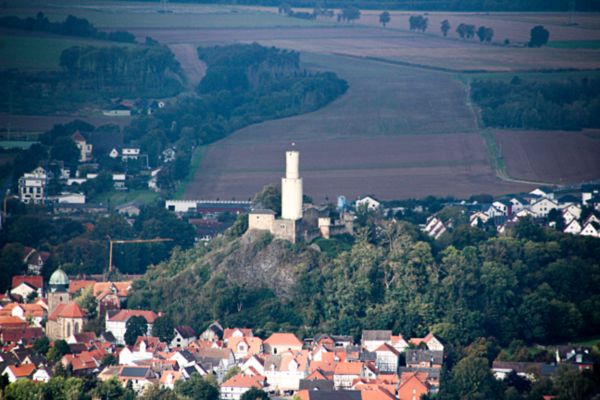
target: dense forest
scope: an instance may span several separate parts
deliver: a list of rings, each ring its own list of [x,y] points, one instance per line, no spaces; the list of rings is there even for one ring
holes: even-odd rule
[[[18,114],[38,114],[77,110],[88,104],[109,106],[111,98],[123,96],[128,98],[143,97],[167,97],[177,95],[182,90],[180,65],[168,47],[155,44],[150,46],[124,46],[102,47],[89,46],[85,47],[74,46],[66,49],[61,53],[60,62],[61,71],[30,72],[15,70],[0,71],[0,78],[4,84],[0,86],[0,111]]]
[[[475,80],[471,86],[471,97],[481,108],[484,125],[492,127],[538,129],[553,129],[576,130],[584,128],[600,128],[600,80],[583,78],[579,80],[571,79],[547,81],[546,80],[522,79],[516,76],[509,82],[494,80]]]
[[[70,15],[62,22],[51,22],[42,12],[38,12],[35,18],[32,17],[22,18],[15,16],[6,16],[0,18],[0,27],[4,28],[31,31],[44,32],[62,35],[73,36],[130,43],[135,42],[135,36],[129,32],[121,31],[104,32],[99,30],[85,18],[80,18]]]

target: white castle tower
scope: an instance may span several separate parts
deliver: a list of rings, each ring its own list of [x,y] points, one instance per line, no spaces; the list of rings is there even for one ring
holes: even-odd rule
[[[282,179],[281,188],[282,186],[282,209],[281,218],[285,220],[298,220],[302,218],[303,214],[302,209],[303,201],[303,182],[299,175],[299,151],[286,151],[286,175]]]

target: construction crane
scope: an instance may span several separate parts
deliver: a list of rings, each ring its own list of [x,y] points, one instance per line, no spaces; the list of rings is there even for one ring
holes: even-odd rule
[[[121,240],[115,240],[109,239],[109,272],[112,272],[113,266],[113,244],[124,244],[147,243],[154,243],[172,241],[174,240],[170,238],[155,238],[153,239],[143,239]]]

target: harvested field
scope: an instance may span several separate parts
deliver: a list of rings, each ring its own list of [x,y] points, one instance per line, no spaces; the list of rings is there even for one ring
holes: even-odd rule
[[[187,189],[186,198],[250,198],[266,184],[278,182],[283,172],[282,153],[294,141],[302,153],[302,166],[306,192],[318,200],[343,194],[350,197],[371,193],[384,198],[418,197],[430,194],[463,196],[483,192],[496,193],[516,191],[528,186],[501,182],[491,169],[484,144],[477,131],[474,117],[465,103],[464,87],[447,74],[336,56],[303,55],[304,63],[314,69],[332,69],[351,84],[348,93],[328,106],[316,112],[250,126],[208,147],[194,181]]]
[[[384,199],[452,195],[464,197],[474,193],[488,193],[497,194],[527,189],[527,185],[505,183],[498,180],[490,167],[483,142],[479,135],[457,134],[453,135],[409,135],[397,137],[381,137],[370,139],[341,139],[300,141],[296,147],[301,153],[301,173],[304,179],[305,193],[317,200],[332,199],[342,194],[352,199],[365,194],[373,194]],[[240,145],[237,134],[209,148],[204,155],[196,180],[186,193],[185,198],[249,199],[266,184],[279,183],[284,169],[283,151],[290,149],[289,143],[265,141],[250,145]]]
[[[558,184],[568,184],[600,179],[600,131],[569,132],[553,131],[546,132],[540,131],[519,131],[499,130],[494,132],[496,138],[501,148],[508,174],[514,178],[539,181]]]
[[[264,45],[292,49],[299,51],[327,54],[339,54],[360,57],[373,57],[398,62],[457,71],[492,71],[499,72],[531,70],[584,69],[600,68],[600,49],[592,48],[577,49],[544,47],[534,49],[530,48],[484,44],[471,40],[448,39],[433,35],[357,25],[353,26],[340,25],[340,26],[304,28],[279,28],[275,30],[265,28],[241,29],[129,29],[141,40],[147,35],[167,44],[188,43],[211,45],[218,43],[243,42],[258,42]]]

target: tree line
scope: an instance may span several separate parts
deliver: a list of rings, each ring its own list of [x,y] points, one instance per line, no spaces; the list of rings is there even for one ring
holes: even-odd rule
[[[150,45],[98,47],[94,46],[74,46],[66,49],[61,53],[59,64],[61,70],[34,72],[15,70],[0,71],[0,78],[4,84],[0,86],[0,111],[18,114],[29,114],[52,113],[59,111],[72,111],[81,108],[88,104],[110,107],[110,99],[116,97],[168,97],[176,95],[181,92],[183,78],[179,64],[168,47],[156,44]]]
[[[571,0],[537,0],[525,1],[503,0],[463,0],[459,1],[453,0],[328,0],[325,5],[330,8],[356,7],[360,9],[382,10],[380,9],[395,10],[453,11],[567,11],[573,9],[580,11],[600,11],[600,4],[594,0],[579,0],[575,2]],[[238,0],[234,4],[249,4],[276,7],[280,4],[280,0]],[[315,0],[286,0],[291,7],[308,8],[315,6]],[[197,0],[187,0],[193,2]]]
[[[45,32],[55,34],[114,41],[128,43],[135,43],[135,36],[129,32],[125,31],[115,31],[109,32],[99,31],[94,25],[84,18],[80,18],[70,15],[62,22],[51,22],[42,12],[38,12],[35,18],[31,17],[22,18],[15,16],[6,16],[0,18],[0,27],[5,28],[30,31]]]
[[[471,97],[481,108],[483,121],[486,126],[513,128],[578,130],[584,128],[595,128],[600,127],[600,80],[584,78],[579,80],[569,79],[548,81],[542,80],[525,80],[516,76],[509,82],[498,80],[475,80],[471,86]]]

